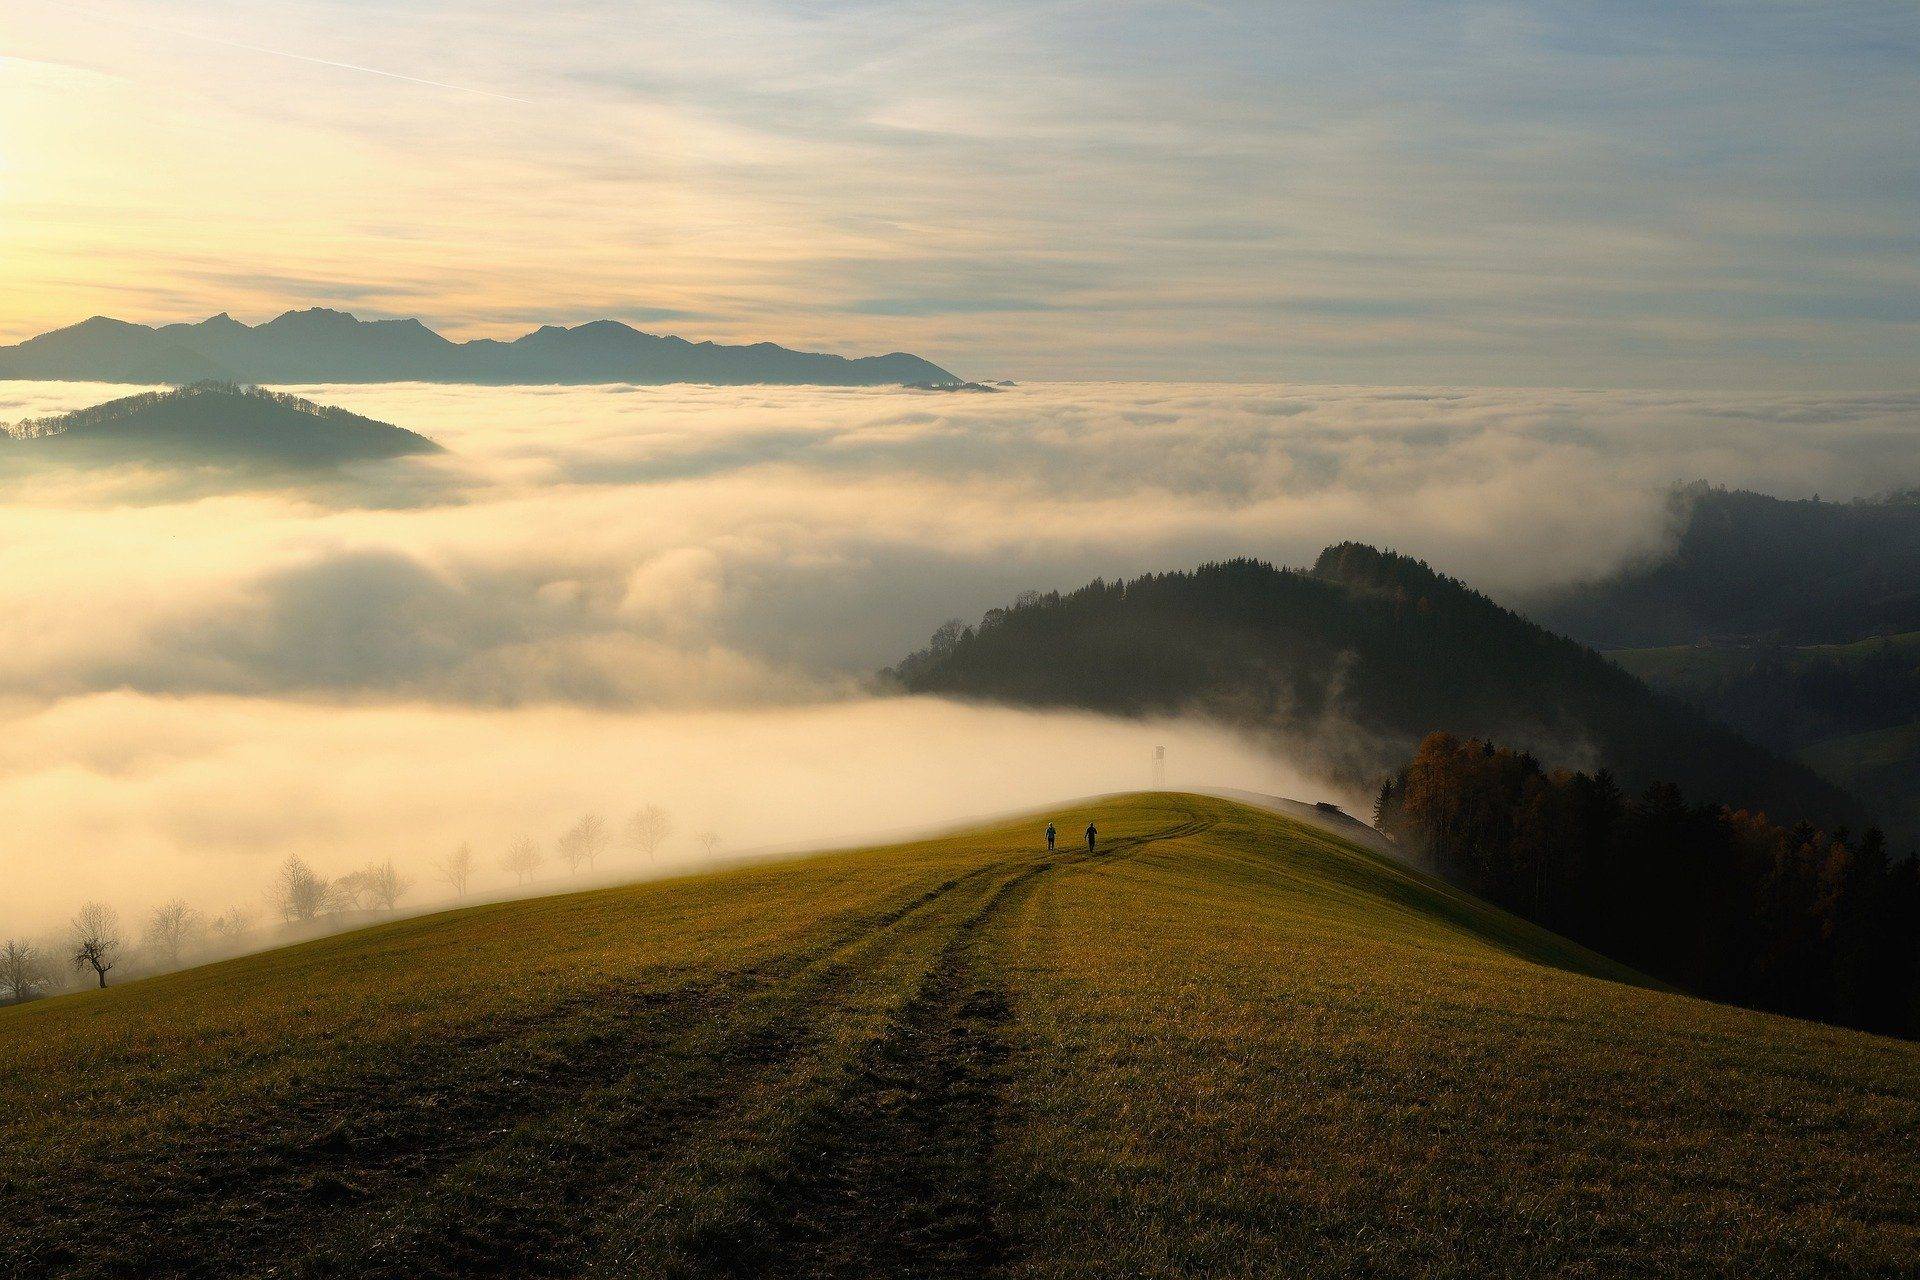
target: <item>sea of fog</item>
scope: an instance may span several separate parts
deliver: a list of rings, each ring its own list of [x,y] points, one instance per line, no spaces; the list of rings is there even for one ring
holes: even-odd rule
[[[320,487],[235,491],[205,477],[122,470],[13,481],[0,496],[0,936],[52,927],[86,898],[111,899],[129,918],[175,895],[213,911],[262,898],[277,863],[296,852],[330,875],[386,856],[415,869],[460,841],[474,841],[488,881],[498,851],[522,833],[548,842],[579,814],[664,804],[679,820],[662,865],[686,865],[708,831],[730,850],[914,828],[1147,783],[1151,748],[1168,746],[1172,782],[1325,795],[1307,771],[1197,723],[1142,725],[874,697],[869,678],[953,615],[969,619],[1017,594],[1244,554],[1300,564],[1341,538],[1392,545],[1500,594],[1596,575],[1669,539],[1666,491],[1695,477],[1791,495],[1870,493],[1910,468],[1920,401],[1913,397],[1787,398],[1570,391],[1122,384],[1028,385],[991,394],[869,389],[649,387],[489,388],[404,384],[285,388],[431,435],[449,455],[379,467]],[[0,382],[0,421],[37,416],[128,394],[127,387]]]

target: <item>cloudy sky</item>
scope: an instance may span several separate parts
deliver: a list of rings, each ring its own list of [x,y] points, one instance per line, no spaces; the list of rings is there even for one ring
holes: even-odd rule
[[[8,0],[0,9],[0,338],[11,340],[99,312],[147,322],[329,303],[369,315],[415,314],[462,337],[609,315],[699,338],[762,339],[845,352],[909,348],[970,376],[1850,391],[1913,387],[1920,336],[1920,10],[1908,1],[1323,3],[1280,0],[1025,0],[1019,3],[780,0]]]

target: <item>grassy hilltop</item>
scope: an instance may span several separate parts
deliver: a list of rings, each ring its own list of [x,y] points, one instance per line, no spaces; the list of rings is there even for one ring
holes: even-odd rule
[[[1920,1047],[1709,1004],[1667,992],[1573,945],[1328,835],[1229,801],[1157,793],[1061,806],[1062,852],[1035,848],[1038,819],[888,848],[422,917],[108,990],[0,1010],[0,1275],[78,1275],[1333,1275],[1912,1274],[1920,1259]],[[1090,858],[1073,845],[1089,814],[1100,819],[1104,849]]]

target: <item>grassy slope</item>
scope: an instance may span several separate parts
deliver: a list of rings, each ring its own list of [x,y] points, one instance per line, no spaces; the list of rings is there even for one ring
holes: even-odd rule
[[[1920,830],[1920,731],[1920,721],[1904,725],[1830,738],[1807,747],[1798,754],[1800,759],[1818,772],[1859,795],[1874,801],[1898,830]]]
[[[0,1274],[759,1274],[1362,1274],[1899,1274],[1920,1264],[1920,1047],[1696,1002],[1646,985],[1589,953],[1305,827],[1222,800],[1154,795],[1062,807],[1063,831],[1097,811],[1109,851],[1044,856],[1028,822],[880,850],[419,918],[121,988],[0,1011]]]
[[[1658,685],[1684,685],[1723,677],[1750,667],[1759,655],[1783,660],[1789,655],[1798,655],[1807,661],[1862,662],[1886,652],[1920,661],[1920,631],[1834,644],[1813,644],[1789,647],[1757,646],[1734,644],[1691,644],[1646,648],[1609,650],[1604,655],[1638,677]]]
[[[1782,648],[1704,644],[1610,651],[1606,656],[1649,684],[1686,696],[1711,708],[1713,698],[1699,696],[1701,691],[1741,675],[1761,659],[1793,665],[1830,662],[1843,668],[1876,660],[1886,653],[1920,663],[1920,631],[1837,644],[1821,644]],[[1867,801],[1877,819],[1893,826],[1897,841],[1920,826],[1920,722],[1824,738],[1798,749],[1796,757],[1823,777]]]

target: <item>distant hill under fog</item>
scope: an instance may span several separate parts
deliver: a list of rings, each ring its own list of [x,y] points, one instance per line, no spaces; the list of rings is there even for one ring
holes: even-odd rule
[[[415,319],[365,321],[345,312],[317,308],[290,312],[253,327],[222,313],[203,321],[150,327],[100,316],[0,349],[0,378],[153,383],[190,383],[211,380],[244,383],[423,381],[492,384],[668,383],[834,385],[950,384],[958,378],[921,357],[901,352],[857,358],[792,350],[774,344],[726,345],[644,333],[616,320],[601,320],[568,328],[549,324],[512,341],[446,339]]]
[[[78,464],[144,462],[171,465],[215,464],[302,470],[443,451],[435,442],[410,430],[288,395],[228,383],[204,382],[171,391],[134,395],[58,416],[19,424],[6,448],[18,459]]]

